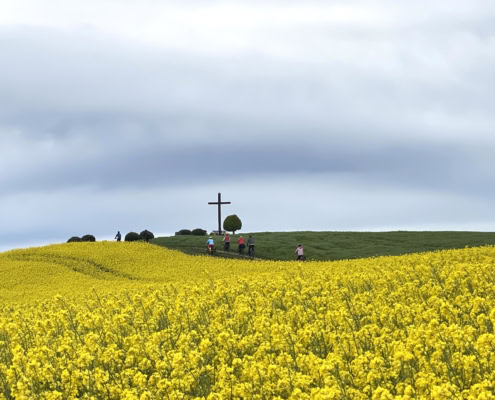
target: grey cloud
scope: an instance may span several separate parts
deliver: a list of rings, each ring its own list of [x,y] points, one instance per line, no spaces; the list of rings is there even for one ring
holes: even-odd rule
[[[400,210],[393,211],[392,201],[370,189],[376,187],[404,202],[409,196],[417,200],[418,210],[410,214],[420,219],[419,209],[434,204],[426,219],[443,223],[470,202],[481,202],[480,210],[488,211],[484,202],[494,200],[493,155],[495,148],[493,101],[495,77],[494,5],[480,0],[467,5],[461,1],[436,5],[380,1],[379,7],[389,7],[405,20],[392,20],[381,26],[330,24],[263,27],[256,35],[267,38],[257,49],[209,53],[203,49],[173,49],[136,43],[88,27],[66,30],[26,27],[0,28],[0,51],[3,60],[0,77],[0,185],[2,196],[19,196],[25,206],[28,197],[38,198],[48,193],[67,218],[72,209],[63,202],[85,203],[76,195],[63,197],[64,191],[82,191],[81,198],[93,204],[104,202],[103,210],[111,215],[105,224],[115,226],[124,206],[113,212],[111,202],[120,201],[119,193],[126,193],[122,202],[142,201],[138,193],[150,198],[158,191],[176,193],[205,185],[207,178],[219,186],[241,191],[240,180],[253,191],[259,182],[285,182],[284,190],[268,192],[278,201],[299,202],[300,196],[291,197],[291,180],[315,178],[303,190],[309,194],[330,196],[335,179],[342,179],[340,190],[368,198],[373,206],[364,213],[349,209],[337,225],[345,230],[345,217],[351,227],[378,226],[378,218],[367,218],[368,211],[382,215],[384,223],[412,224],[413,217],[400,219]],[[29,229],[34,239],[43,231],[50,235],[66,234],[73,229],[44,219]],[[454,199],[443,219],[434,216],[449,197]],[[130,219],[152,222],[152,216],[138,210]],[[88,211],[79,222],[79,229],[92,228],[82,220],[95,218]],[[290,230],[281,213],[273,225]],[[350,200],[345,193],[334,198],[342,207]],[[469,210],[464,221],[480,220],[481,216]],[[308,211],[307,219],[318,229],[317,218]],[[260,218],[250,214],[256,226],[263,230]],[[339,216],[327,212],[328,221]],[[425,6],[426,17],[417,11]],[[441,13],[447,6],[453,11]]]
[[[425,129],[423,118],[428,111],[436,111],[449,116],[461,114],[470,119],[469,111],[476,111],[481,118],[490,119],[492,102],[489,88],[495,86],[491,43],[464,43],[455,54],[448,49],[455,46],[444,39],[424,38],[410,43],[395,39],[391,42],[350,42],[350,60],[340,60],[333,55],[332,44],[339,43],[339,39],[319,39],[307,55],[321,58],[317,64],[310,59],[289,60],[268,57],[262,54],[245,54],[237,58],[217,56],[213,57],[123,46],[107,37],[89,36],[79,33],[60,37],[60,33],[43,31],[30,34],[11,32],[1,48],[10,63],[3,67],[3,76],[0,80],[3,122],[12,125],[28,125],[25,134],[35,130],[34,135],[41,133],[38,125],[53,135],[69,131],[62,119],[91,121],[103,113],[108,117],[154,121],[164,116],[185,116],[193,120],[198,116],[235,118],[241,121],[253,119],[269,124],[297,124],[311,128],[318,125],[331,126],[337,121],[347,125],[351,119],[361,118],[362,125],[375,124],[378,131],[388,123],[407,128]],[[471,65],[457,62],[475,57],[482,61]],[[419,51],[429,56],[418,57]]]
[[[68,158],[52,159],[47,155],[40,164],[28,166],[24,171],[20,165],[15,175],[8,174],[0,181],[3,193],[55,190],[66,188],[90,187],[97,191],[117,190],[121,188],[144,190],[166,187],[181,187],[200,184],[211,174],[217,182],[228,182],[247,177],[305,173],[347,175],[354,180],[373,181],[381,185],[386,183],[400,187],[428,187],[446,191],[456,191],[470,183],[475,193],[486,188],[486,179],[476,184],[476,151],[464,151],[454,146],[426,146],[422,143],[390,144],[372,144],[373,138],[365,139],[360,143],[345,142],[345,136],[324,142],[312,142],[298,136],[297,132],[290,132],[291,139],[284,141],[273,140],[268,131],[264,140],[250,140],[249,127],[244,127],[228,141],[214,139],[208,143],[191,143],[185,148],[169,148],[166,142],[154,141],[140,143],[138,136],[133,143],[126,143],[122,146],[108,144],[100,151],[90,152],[91,141],[83,143],[75,148],[83,147],[78,157],[69,154]],[[53,153],[62,155],[67,152],[60,142]],[[488,176],[490,183],[494,179]]]

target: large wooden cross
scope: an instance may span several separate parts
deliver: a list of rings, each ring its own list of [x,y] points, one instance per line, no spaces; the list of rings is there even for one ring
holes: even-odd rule
[[[221,222],[221,205],[224,204],[231,204],[231,202],[222,202],[221,199],[221,193],[218,193],[218,201],[216,202],[208,202],[209,205],[218,205],[218,233],[219,235],[222,231]]]

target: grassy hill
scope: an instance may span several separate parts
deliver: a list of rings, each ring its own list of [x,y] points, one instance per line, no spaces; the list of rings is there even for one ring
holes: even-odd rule
[[[488,244],[495,245],[495,232],[431,231],[360,232],[321,232],[301,231],[299,232],[259,232],[251,233],[256,241],[256,257],[265,259],[278,260],[291,260],[295,258],[294,252],[299,242],[303,245],[307,259],[318,260],[335,260],[360,258],[385,255],[396,255],[445,249],[449,249],[479,246]],[[206,237],[184,236],[174,236],[156,238],[153,243],[190,254],[204,254]],[[217,255],[222,256],[235,257],[237,249],[236,240],[240,235],[231,236],[232,244],[231,255],[219,251]],[[214,237],[218,250],[223,249],[222,237]],[[250,233],[242,233],[243,237],[247,239]]]

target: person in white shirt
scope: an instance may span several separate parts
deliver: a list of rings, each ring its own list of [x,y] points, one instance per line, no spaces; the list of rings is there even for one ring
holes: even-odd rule
[[[297,254],[297,260],[304,260],[304,250],[301,244],[300,243],[296,249],[295,253]]]

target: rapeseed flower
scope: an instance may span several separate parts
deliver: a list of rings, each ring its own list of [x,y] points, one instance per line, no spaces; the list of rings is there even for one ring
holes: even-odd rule
[[[147,244],[125,243],[74,243],[0,253],[0,272],[4,278],[0,288],[0,399],[174,399],[371,399],[495,399],[495,285],[490,278],[495,275],[495,247],[485,247],[347,261],[294,263],[288,262],[227,260],[209,257],[193,257]]]

